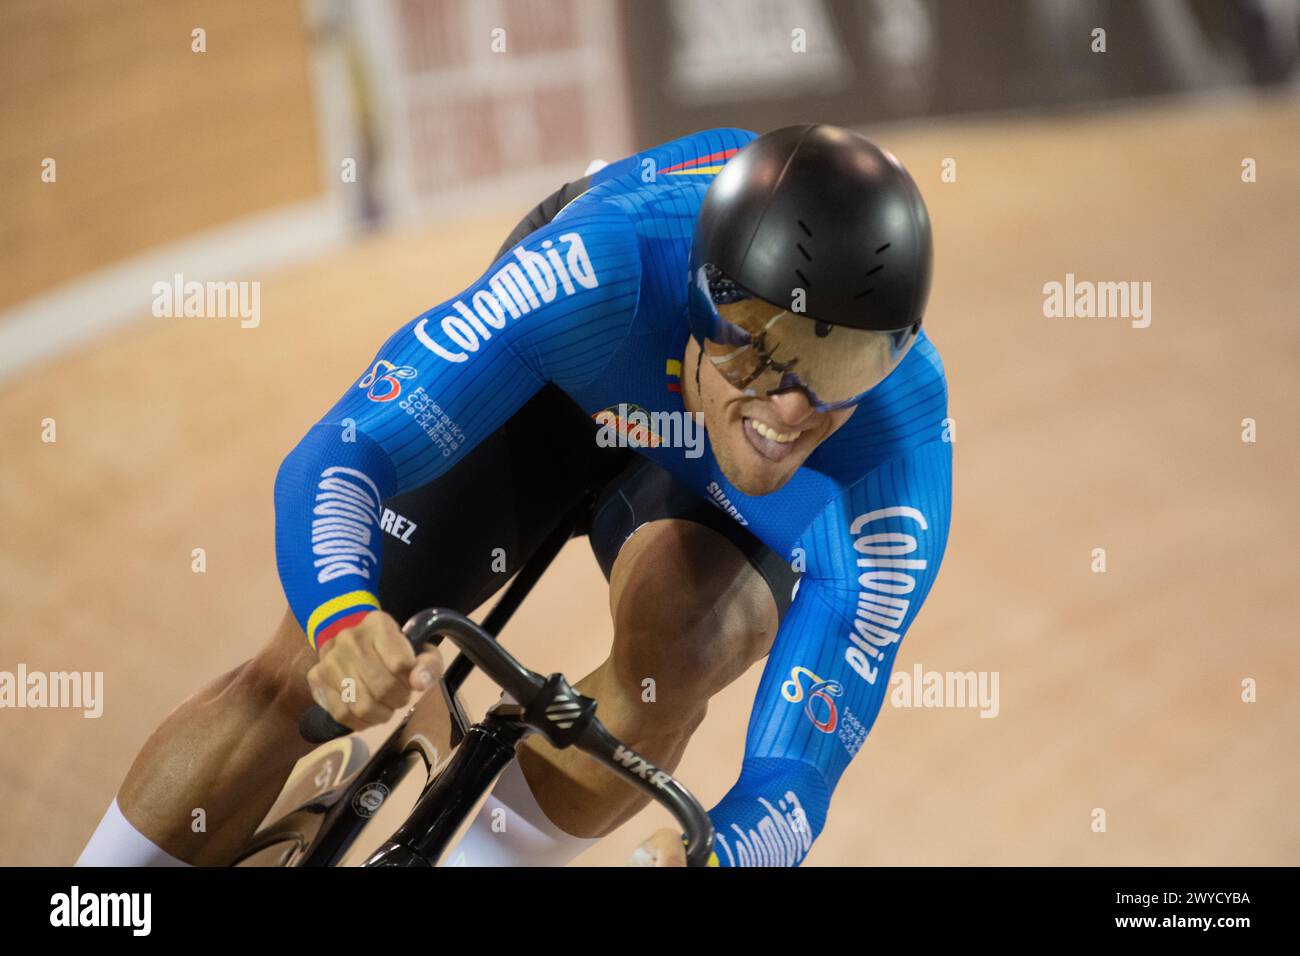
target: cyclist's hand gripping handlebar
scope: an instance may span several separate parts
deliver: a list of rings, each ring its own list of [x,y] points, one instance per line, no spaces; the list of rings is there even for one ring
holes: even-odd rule
[[[573,689],[562,675],[554,674],[547,679],[523,666],[477,623],[454,611],[436,608],[419,612],[404,624],[403,631],[417,655],[428,645],[449,637],[462,653],[522,708],[521,722],[545,736],[556,747],[574,746],[594,757],[669,810],[682,826],[687,842],[687,861],[690,866],[706,865],[712,853],[714,833],[706,812],[694,797],[667,772],[659,769],[616,739],[595,716],[596,702]],[[304,712],[299,729],[305,740],[318,743],[352,732],[316,705]]]

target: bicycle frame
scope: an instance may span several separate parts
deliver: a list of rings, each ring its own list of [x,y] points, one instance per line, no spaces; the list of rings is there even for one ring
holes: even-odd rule
[[[433,777],[405,822],[384,845],[367,859],[365,866],[429,867],[435,865],[477,803],[491,788],[500,772],[515,758],[517,745],[527,733],[527,728],[505,717],[490,713],[484,720],[472,726],[445,770]]]

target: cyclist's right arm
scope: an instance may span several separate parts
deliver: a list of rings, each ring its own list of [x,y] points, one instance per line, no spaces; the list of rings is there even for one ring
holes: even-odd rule
[[[549,380],[565,388],[598,373],[610,351],[602,346],[620,336],[635,309],[640,277],[638,247],[625,215],[610,203],[575,203],[562,217],[526,237],[465,291],[415,318],[386,341],[361,377],[304,437],[282,463],[275,484],[277,566],[289,604],[315,649],[378,607],[381,501],[420,486],[446,472],[481,439],[498,428]]]

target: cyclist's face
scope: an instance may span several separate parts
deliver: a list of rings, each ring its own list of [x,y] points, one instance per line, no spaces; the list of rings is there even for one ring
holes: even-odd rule
[[[854,407],[817,413],[802,390],[795,390],[762,397],[752,396],[730,384],[710,362],[705,361],[700,369],[698,396],[692,396],[703,414],[714,453],[726,477],[745,494],[760,495],[773,492],[784,486],[817,446],[846,422],[854,412]],[[685,366],[690,371],[688,389],[693,385],[695,364],[700,358],[698,343],[692,337],[688,342]]]

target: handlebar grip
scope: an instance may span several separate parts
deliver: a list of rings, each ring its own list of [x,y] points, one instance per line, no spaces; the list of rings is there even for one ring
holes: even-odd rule
[[[351,729],[339,723],[323,708],[317,705],[313,705],[305,710],[299,721],[299,732],[301,737],[308,742],[315,744],[322,744],[339,737],[352,733]]]
[[[682,827],[687,844],[686,854],[688,867],[707,867],[713,854],[715,835],[711,820],[696,798],[670,774],[661,770],[615,738],[594,714],[576,744],[579,749],[595,757],[646,793],[671,813]]]

